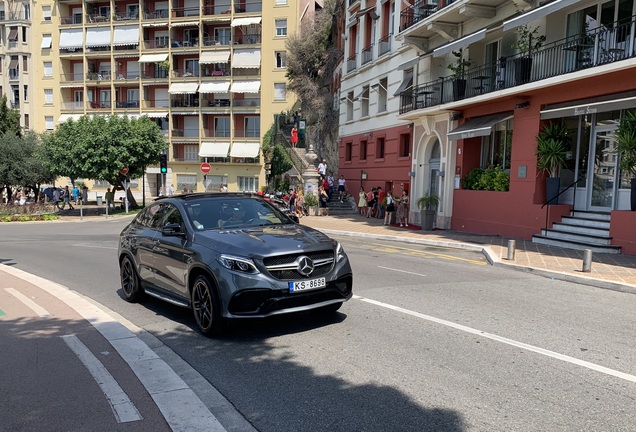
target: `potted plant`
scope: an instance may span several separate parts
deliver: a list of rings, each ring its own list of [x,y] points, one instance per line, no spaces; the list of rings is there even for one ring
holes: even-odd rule
[[[562,125],[558,123],[553,123],[545,125],[536,137],[537,145],[536,153],[538,171],[547,173],[546,184],[546,201],[550,204],[558,204],[558,196],[560,185],[560,169],[566,166],[566,159],[569,151],[570,137],[569,131]]]
[[[518,51],[519,57],[514,59],[515,71],[515,81],[517,85],[523,84],[530,81],[532,65],[533,61],[532,56],[534,52],[541,48],[547,37],[538,33],[540,27],[531,27],[527,24],[519,27],[517,31],[518,37],[516,41],[512,44],[512,48]]]
[[[631,110],[626,112],[621,121],[618,128],[615,132],[616,144],[616,152],[619,158],[619,167],[623,173],[628,172],[631,176],[631,210],[636,212],[636,111]]]
[[[437,207],[440,201],[438,196],[427,193],[423,196],[417,200],[417,205],[421,212],[422,230],[426,230],[429,231],[433,229]]]
[[[318,205],[319,205],[317,196],[312,192],[307,192],[304,196],[304,204],[307,208],[308,210],[308,214],[311,216],[317,216],[318,214]]]
[[[163,78],[167,77],[169,69],[170,69],[170,62],[169,60],[165,60],[157,63],[158,69],[157,74],[157,78]]]
[[[455,61],[446,67],[453,72],[452,76],[453,82],[453,96],[455,100],[464,99],[467,82],[465,78],[465,72],[472,64],[472,60],[463,58],[463,48],[456,51],[452,51],[453,56],[455,56]]]

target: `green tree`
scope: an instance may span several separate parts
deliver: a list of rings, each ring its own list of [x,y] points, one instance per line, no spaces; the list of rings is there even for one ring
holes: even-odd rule
[[[21,136],[22,132],[20,125],[20,114],[19,110],[9,108],[6,93],[0,100],[0,135],[2,135],[6,132],[12,132],[16,135]]]
[[[119,172],[125,166],[129,168],[128,177],[137,178],[143,176],[146,166],[158,163],[160,152],[167,150],[168,145],[157,124],[145,117],[137,119],[115,116],[106,117],[96,116],[83,116],[77,121],[70,120],[60,125],[54,132],[44,135],[45,156],[52,172],[60,176],[68,176],[73,181],[80,177],[107,181],[117,190],[123,190],[126,177]],[[129,190],[127,198],[132,207],[136,206],[136,201]]]
[[[277,176],[283,174],[288,171],[293,167],[293,163],[289,155],[284,147],[280,144],[276,144],[273,148],[272,152],[271,165],[271,176]]]

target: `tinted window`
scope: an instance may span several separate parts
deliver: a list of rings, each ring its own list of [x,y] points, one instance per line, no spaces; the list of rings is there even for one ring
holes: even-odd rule
[[[157,214],[160,208],[160,204],[154,204],[145,209],[137,218],[137,223],[143,226],[150,228],[157,228],[157,226],[153,226],[153,221],[157,222],[156,221]]]
[[[162,212],[163,214],[161,226],[162,227],[169,224],[179,224],[182,228],[184,227],[183,222],[183,218],[179,210],[175,205],[166,203],[162,205]]]
[[[264,225],[290,223],[289,219],[263,200],[241,197],[226,197],[222,198],[205,198],[189,201],[184,204],[187,216],[191,221],[193,226],[198,230],[213,229],[223,227],[244,227]]]

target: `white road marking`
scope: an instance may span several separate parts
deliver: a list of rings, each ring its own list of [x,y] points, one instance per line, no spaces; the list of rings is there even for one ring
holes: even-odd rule
[[[77,243],[75,244],[74,244],[71,246],[77,247],[96,248],[103,249],[115,250],[119,249],[115,246],[102,246],[93,244]]]
[[[7,292],[15,297],[41,317],[51,317],[51,314],[45,309],[20,292],[12,288],[4,288]]]
[[[137,421],[143,419],[138,410],[117,382],[98,359],[92,353],[74,334],[61,336],[64,341],[86,367],[100,387],[112,409],[118,423],[123,423]]]
[[[378,266],[378,268],[395,271],[419,276],[426,276],[426,275],[418,273],[416,273],[408,271],[391,268],[380,266]]]
[[[0,272],[5,272],[31,283],[48,292],[67,304],[94,326],[117,351],[130,367],[152,398],[172,430],[176,432],[225,432],[226,430],[196,394],[170,366],[164,361],[134,333],[97,306],[65,287],[51,281],[10,266],[0,265]]]
[[[586,361],[531,345],[496,335],[449,321],[441,319],[385,303],[355,295],[352,298],[365,302],[433,322],[459,330],[496,341],[543,355],[609,375],[631,382],[636,383],[636,376],[618,371]]]

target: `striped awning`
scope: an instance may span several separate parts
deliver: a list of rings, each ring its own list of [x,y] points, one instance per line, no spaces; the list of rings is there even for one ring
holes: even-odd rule
[[[139,63],[157,63],[165,61],[168,57],[168,53],[162,53],[160,54],[142,54],[142,55],[139,60]]]
[[[172,83],[168,91],[171,94],[192,94],[197,93],[197,89],[199,85],[197,82],[180,82],[178,83]]]
[[[88,28],[86,35],[86,47],[105,47],[110,46],[110,34],[111,36],[110,28]]]
[[[58,118],[58,122],[61,123],[63,123],[70,119],[76,121],[84,115],[82,114],[63,114]]]
[[[68,49],[81,48],[83,44],[83,29],[73,29],[71,30],[63,30],[60,32],[59,49]]]
[[[261,63],[261,50],[234,50],[234,53],[232,61],[232,68],[259,68]]]
[[[203,142],[199,148],[199,157],[221,157],[225,158],[228,157],[228,153],[230,146],[230,142]]]
[[[213,51],[203,52],[200,57],[199,62],[201,64],[209,64],[224,63],[228,63],[230,55],[230,50],[224,51]]]
[[[114,27],[113,46],[132,45],[138,45],[140,42],[140,37],[139,30],[138,26],[123,26],[119,27]]]
[[[253,24],[257,24],[261,23],[262,17],[246,17],[242,18],[237,18],[232,21],[231,26],[231,27],[244,26]]]
[[[199,93],[226,93],[229,91],[230,83],[229,81],[223,81],[221,82],[205,82],[200,85],[199,89]]]
[[[147,112],[143,114],[150,118],[164,118],[168,116],[168,112]]]
[[[196,26],[200,25],[198,21],[189,21],[187,22],[175,22],[171,23],[171,26],[174,27]]]
[[[260,90],[261,81],[236,81],[232,83],[231,90],[232,93],[258,93]]]
[[[248,157],[253,158],[258,156],[260,151],[260,143],[256,142],[235,142],[232,146],[230,154],[231,157]]]

